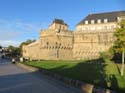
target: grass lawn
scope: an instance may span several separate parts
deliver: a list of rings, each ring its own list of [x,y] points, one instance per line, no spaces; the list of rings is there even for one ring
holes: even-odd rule
[[[55,73],[57,73],[63,76],[64,76],[74,79],[81,80],[81,81],[97,85],[97,86],[106,87],[107,87],[114,90],[118,90],[122,91],[121,90],[125,91],[125,75],[122,77],[121,77],[118,69],[119,65],[118,67],[115,63],[111,62],[108,62],[104,63],[100,60],[92,60],[94,61],[89,62],[91,61],[49,61],[33,62],[25,62],[25,64],[26,64],[41,68],[51,71]]]

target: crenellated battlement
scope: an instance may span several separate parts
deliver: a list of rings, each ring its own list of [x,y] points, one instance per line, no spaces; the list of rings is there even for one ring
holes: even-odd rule
[[[69,31],[65,30],[58,32],[56,30],[52,30],[48,29],[47,30],[43,30],[40,32],[40,36],[43,37],[55,35],[60,36],[66,36],[64,37],[68,36],[73,37],[73,31]]]

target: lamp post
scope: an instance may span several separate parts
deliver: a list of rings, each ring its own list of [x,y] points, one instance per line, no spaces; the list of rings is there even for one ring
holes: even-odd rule
[[[125,59],[124,61],[125,55],[125,51],[123,49],[122,54],[122,65],[121,72],[121,76],[125,75],[124,74],[124,63]]]

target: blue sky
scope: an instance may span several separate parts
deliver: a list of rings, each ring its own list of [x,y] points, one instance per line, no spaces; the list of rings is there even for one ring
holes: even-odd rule
[[[71,30],[75,30],[75,25],[86,16],[91,13],[96,13],[105,12],[116,11],[125,10],[125,0],[0,0],[0,45],[7,46],[11,44],[12,45],[17,46],[21,43],[19,42],[25,41],[28,39],[38,39],[39,37],[40,29],[46,29],[48,26],[52,21],[54,18],[58,18],[62,19],[69,25],[69,29]]]

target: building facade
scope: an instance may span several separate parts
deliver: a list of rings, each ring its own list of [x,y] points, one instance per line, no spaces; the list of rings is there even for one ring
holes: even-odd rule
[[[52,23],[48,28],[47,30],[42,30],[40,34],[40,39],[37,41],[26,46],[23,46],[23,57],[28,59],[35,60],[71,60],[90,59],[95,59],[99,57],[100,52],[107,51],[113,44],[115,40],[114,36],[114,32],[118,26],[118,24],[117,23],[121,21],[123,19],[125,19],[125,11],[120,11],[116,12],[101,13],[95,14],[90,14],[80,22],[77,24],[76,29],[74,32],[68,30],[68,26],[64,21],[59,19],[55,19]]]

